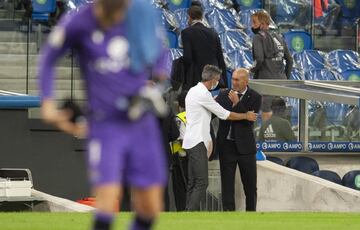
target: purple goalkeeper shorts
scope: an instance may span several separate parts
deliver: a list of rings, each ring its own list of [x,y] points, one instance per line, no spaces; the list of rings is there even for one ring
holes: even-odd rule
[[[164,151],[161,135],[158,122],[152,115],[148,114],[136,122],[132,122],[124,120],[119,120],[95,122],[90,122],[90,132],[88,146],[88,160],[90,179],[93,186],[113,183],[141,188],[145,188],[154,185],[165,185],[167,181],[166,158]]]

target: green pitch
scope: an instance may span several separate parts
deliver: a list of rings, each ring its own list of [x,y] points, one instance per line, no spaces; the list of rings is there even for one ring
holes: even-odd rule
[[[163,213],[154,229],[157,230],[249,230],[300,230],[306,229],[313,230],[330,230],[334,229],[345,230],[360,230],[360,214],[344,213],[255,213],[233,212],[229,213],[217,212],[208,213],[207,211],[201,213]],[[69,213],[34,213],[28,212],[26,213],[0,213],[0,229],[5,230],[89,230],[91,223],[91,214]],[[126,213],[122,213],[117,216],[115,229],[120,230],[126,230],[132,214]]]

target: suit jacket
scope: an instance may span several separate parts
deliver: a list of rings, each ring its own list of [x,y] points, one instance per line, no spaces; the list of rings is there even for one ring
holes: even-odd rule
[[[220,120],[216,143],[217,151],[220,155],[222,150],[229,132],[230,126],[232,126],[232,130],[235,141],[236,146],[238,154],[256,154],[256,144],[255,135],[253,129],[254,122],[249,121],[245,120],[236,121]],[[232,107],[232,102],[228,97],[229,89],[225,90],[220,93],[216,99],[218,103],[226,109],[234,112],[241,113],[245,113],[249,111],[254,111],[258,114],[261,104],[261,95],[255,91],[248,87],[247,91],[238,104]]]
[[[226,66],[225,64],[220,41],[218,34],[212,29],[206,27],[201,23],[197,23],[185,29],[181,32],[181,36],[183,47],[183,52],[184,62],[186,77],[184,84],[186,88],[190,88],[196,84],[201,81],[201,74],[205,65],[209,64],[217,66],[223,71],[222,76],[222,81],[221,83],[225,88],[227,84],[226,75]]]

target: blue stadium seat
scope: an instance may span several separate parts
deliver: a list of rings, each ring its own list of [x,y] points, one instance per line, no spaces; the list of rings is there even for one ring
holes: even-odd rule
[[[244,26],[240,24],[238,16],[232,13],[231,11],[222,9],[214,8],[213,9],[213,10],[205,14],[207,20],[212,28],[213,28],[219,33],[221,33],[227,30],[231,29],[235,29],[244,28]]]
[[[168,29],[167,34],[167,44],[169,48],[178,48],[178,38],[177,34],[173,31],[169,31]]]
[[[339,76],[337,73],[327,69],[311,69],[305,71],[305,80],[339,80]]]
[[[182,56],[183,54],[183,50],[181,49],[177,49],[171,48],[169,49],[169,53],[170,57],[169,58],[171,62],[176,59]]]
[[[49,18],[49,14],[55,12],[56,8],[56,0],[35,0],[33,1],[32,2],[32,6],[33,10],[32,15],[32,19],[38,21],[47,21]]]
[[[341,75],[344,80],[355,81],[360,81],[360,69],[356,70],[349,70],[341,73]]]
[[[347,130],[349,135],[351,136],[356,133],[360,130],[360,110],[358,106],[355,106],[352,105],[348,106],[346,114],[343,120],[343,124],[346,129]]]
[[[191,4],[191,0],[170,0],[166,1],[168,2],[168,8],[172,11],[174,11],[178,9],[185,8],[189,8]]]
[[[296,30],[291,30],[283,34],[285,41],[291,53],[296,52],[300,52],[304,50],[311,50],[313,45],[312,44],[312,40],[311,36],[308,32],[304,31]]]
[[[181,49],[177,49],[172,48],[168,49],[168,56],[166,65],[168,70],[171,70],[172,68],[173,61],[178,58],[182,56],[183,54],[183,50]]]
[[[296,53],[293,54],[294,60],[298,67],[303,70],[306,71],[314,69],[324,69],[325,67],[325,62],[324,55],[322,52],[314,50],[306,50]]]
[[[348,108],[348,106],[344,104],[340,104],[331,102],[324,102],[324,108],[326,109],[326,113],[328,121],[329,121],[329,125],[337,125],[335,126],[342,125],[342,124]]]
[[[161,19],[161,23],[162,23],[166,30],[175,30],[179,28],[180,28],[180,24],[178,20],[178,19],[174,13],[168,10],[167,10],[160,8],[155,8],[157,9]]]
[[[252,52],[249,50],[243,49],[239,49],[237,50],[233,50],[232,52],[228,53],[227,54],[231,61],[234,69],[242,67],[243,68],[249,68],[252,66],[253,62]]]
[[[336,0],[336,2],[340,5],[341,9],[341,14],[343,18],[354,19],[360,17],[360,1],[356,0],[348,1],[350,0]]]
[[[326,55],[326,59],[327,61],[334,70],[341,73],[350,70],[359,70],[360,72],[360,58],[358,53],[354,51],[350,50],[335,50],[330,52]]]
[[[277,164],[284,166],[284,162],[281,158],[272,156],[267,156],[266,159]]]
[[[182,30],[188,27],[188,12],[187,14],[188,9],[184,8],[182,9],[178,9],[174,11],[175,17],[176,15],[177,20],[179,23],[179,29]]]
[[[251,45],[251,40],[242,30],[236,29],[232,29],[224,32],[219,35],[222,45],[222,47],[226,53],[229,53],[234,50],[239,49],[251,49],[252,43]]]
[[[243,10],[252,9],[263,8],[263,5],[262,0],[236,0],[240,6],[240,9]]]
[[[203,7],[204,11],[205,14],[211,11],[215,8],[220,9],[227,9],[227,8],[224,4],[224,0],[199,0],[201,3]]]
[[[287,103],[291,121],[291,125],[294,126],[298,126],[298,121],[299,103],[299,99],[290,97],[287,98]],[[293,68],[291,72],[290,79],[291,80],[305,80],[304,72],[297,68]]]
[[[233,71],[228,69],[227,69],[226,73],[227,81],[227,88],[232,88],[232,75]]]
[[[316,176],[329,181],[333,182],[337,184],[342,185],[341,177],[335,172],[328,170],[320,170],[312,173],[312,175]]]
[[[308,157],[300,156],[296,156],[298,157],[293,157],[288,160],[286,164],[287,167],[306,173],[311,174],[314,172],[319,170],[319,166],[316,160],[313,159]]]
[[[277,24],[281,25],[302,26],[306,24],[311,20],[306,20],[311,18],[311,2],[302,0],[292,1],[294,0],[280,0],[278,1],[273,1],[273,6],[276,10],[276,14],[274,19]]]
[[[291,72],[290,79],[291,80],[305,80],[305,77],[303,72],[297,68],[293,68]]]
[[[287,106],[290,111],[291,120],[291,125],[294,127],[298,126],[299,122],[298,118],[299,108],[299,99],[291,97],[288,97],[287,100]]]
[[[342,185],[344,185],[344,186],[358,190],[360,190],[360,170],[353,170],[348,172],[343,176],[342,181]]]

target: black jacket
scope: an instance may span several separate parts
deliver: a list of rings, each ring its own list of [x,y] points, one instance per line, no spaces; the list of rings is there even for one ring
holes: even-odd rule
[[[254,122],[249,121],[245,120],[237,121],[220,120],[216,144],[217,151],[220,155],[229,132],[230,126],[231,124],[234,137],[236,144],[238,154],[256,154],[256,144],[255,135],[253,130],[253,126]],[[239,113],[245,113],[249,111],[254,111],[257,113],[259,112],[261,104],[261,95],[256,92],[248,87],[247,91],[239,103],[233,107],[231,101],[228,97],[229,90],[225,90],[221,92],[216,99],[217,102],[227,110]]]
[[[186,73],[185,86],[188,89],[195,85],[201,81],[201,74],[203,69],[205,65],[209,64],[217,66],[223,71],[222,76],[222,86],[226,87],[227,83],[226,78],[226,66],[225,64],[220,41],[218,34],[212,29],[206,27],[201,23],[197,23],[185,29],[181,33],[183,48],[183,52],[185,72]]]

